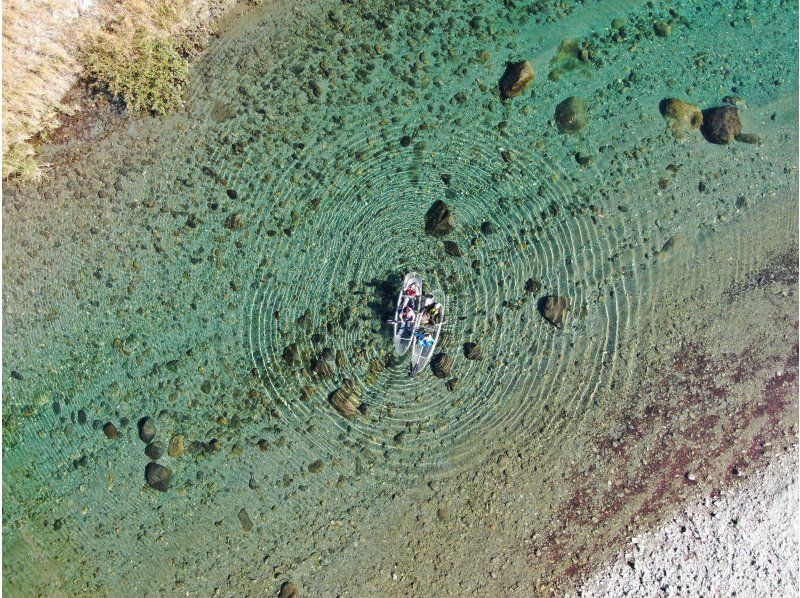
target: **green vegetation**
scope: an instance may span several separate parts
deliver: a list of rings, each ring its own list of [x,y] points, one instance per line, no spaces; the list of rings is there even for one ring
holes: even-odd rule
[[[42,169],[37,162],[35,154],[35,150],[31,144],[27,142],[21,142],[10,145],[3,155],[3,179],[6,180],[34,181],[40,179],[42,174]]]
[[[106,91],[126,104],[131,110],[163,115],[180,106],[188,77],[188,62],[179,50],[178,44],[168,36],[155,34],[139,27],[130,37],[129,44],[120,44],[118,37],[110,35],[98,35],[89,40],[78,56],[94,89]]]

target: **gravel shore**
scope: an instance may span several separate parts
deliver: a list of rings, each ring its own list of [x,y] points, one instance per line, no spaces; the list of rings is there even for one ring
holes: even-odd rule
[[[703,498],[691,504],[661,527],[633,539],[611,565],[595,574],[584,583],[578,595],[615,597],[630,596],[798,596],[798,517],[797,450],[775,456],[771,465],[736,486],[724,490],[721,496]]]

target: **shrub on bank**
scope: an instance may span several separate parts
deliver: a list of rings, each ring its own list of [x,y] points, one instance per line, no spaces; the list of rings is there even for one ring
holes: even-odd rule
[[[139,28],[126,39],[104,31],[88,40],[79,55],[86,77],[94,89],[107,92],[124,103],[131,110],[156,114],[165,114],[181,105],[183,92],[187,83],[189,69],[187,60],[180,52],[177,43],[169,36],[155,34]]]

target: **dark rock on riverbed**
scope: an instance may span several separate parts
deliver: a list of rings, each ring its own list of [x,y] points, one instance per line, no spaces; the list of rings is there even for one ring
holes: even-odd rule
[[[455,391],[457,388],[459,383],[459,379],[454,377],[447,381],[446,386],[447,390],[450,391]]]
[[[333,377],[333,371],[329,364],[322,359],[314,359],[311,365],[311,371],[315,374],[317,378],[321,379],[325,379]]]
[[[465,358],[471,360],[476,360],[481,359],[482,355],[482,350],[480,346],[476,343],[472,342],[466,342],[463,346],[463,350]]]
[[[572,95],[557,105],[555,112],[555,116],[556,124],[560,132],[570,134],[578,132],[586,127],[588,120],[586,107],[582,100]]]
[[[660,106],[660,110],[664,117],[673,135],[677,139],[685,139],[689,131],[700,129],[703,123],[703,115],[699,108],[689,103],[676,98],[668,98],[661,101]]]
[[[524,287],[526,294],[534,294],[538,292],[541,288],[541,283],[533,278],[530,278],[526,280]]]
[[[248,532],[252,531],[254,525],[246,509],[242,508],[238,514],[238,518],[241,524],[244,531]]]
[[[738,142],[750,144],[758,144],[762,141],[759,136],[754,134],[740,133],[735,136],[735,140]]]
[[[358,413],[361,405],[360,392],[351,380],[345,379],[341,387],[335,390],[329,397],[329,402],[340,414],[349,419],[355,418]]]
[[[106,437],[110,439],[115,439],[118,435],[118,431],[115,425],[111,422],[107,422],[103,427],[103,431]]]
[[[177,434],[170,439],[168,447],[168,455],[173,458],[177,458],[181,457],[184,453],[185,448],[185,441],[183,435]]]
[[[742,126],[740,121],[738,109],[734,106],[727,105],[708,109],[703,114],[703,121],[702,132],[708,141],[717,144],[725,145],[731,143],[741,132]]]
[[[155,462],[149,462],[145,468],[145,475],[147,483],[153,488],[162,492],[169,490],[172,476],[172,470]]]
[[[298,364],[301,360],[301,356],[300,351],[296,343],[291,343],[285,347],[282,356],[284,360],[288,365],[292,366]]]
[[[286,582],[281,588],[278,598],[300,598],[299,590],[295,584],[291,582]]]
[[[144,417],[138,422],[139,432],[139,436],[143,443],[148,443],[152,441],[156,434],[156,430],[155,423],[151,417]]]
[[[437,378],[445,378],[451,375],[452,364],[452,360],[446,353],[438,353],[433,356],[430,363],[431,370]]]
[[[509,99],[518,96],[528,88],[535,78],[535,74],[530,64],[526,59],[509,65],[506,69],[499,83],[500,94],[503,99]]]
[[[446,254],[450,256],[457,257],[463,256],[462,255],[460,248],[456,242],[447,240],[444,243],[444,249]]]
[[[449,234],[454,228],[454,217],[446,203],[441,200],[437,200],[428,211],[425,216],[425,231],[427,234],[439,237]]]
[[[163,455],[164,451],[164,445],[160,442],[156,441],[148,444],[145,448],[145,455],[153,461],[157,460]]]
[[[566,321],[566,317],[571,305],[571,301],[568,297],[560,296],[547,296],[540,301],[539,308],[541,315],[552,325],[557,328],[561,329]]]

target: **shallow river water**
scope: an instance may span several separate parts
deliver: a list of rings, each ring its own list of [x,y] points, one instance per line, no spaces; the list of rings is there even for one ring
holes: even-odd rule
[[[185,110],[165,118],[88,122],[71,139],[42,149],[53,166],[38,187],[6,189],[4,204],[3,587],[11,595],[271,595],[291,579],[308,595],[532,595],[589,570],[632,528],[651,524],[683,498],[687,481],[714,486],[763,458],[765,445],[796,442],[797,332],[797,5],[792,2],[507,1],[503,2],[366,2],[268,3],[230,22],[193,72]],[[394,359],[389,326],[397,285],[410,270],[444,293],[448,315],[440,347],[452,360],[452,374],[407,376],[408,361]],[[735,103],[751,143],[712,144],[696,129],[676,140],[658,107],[671,96],[708,108]],[[166,493],[147,487],[139,421],[148,416],[155,423],[158,460],[173,473]],[[497,86],[508,62],[529,59],[537,78],[519,97],[501,100]],[[587,125],[575,134],[559,132],[556,105],[572,95],[584,101]],[[455,229],[442,239],[425,234],[425,213],[439,199],[453,212]],[[562,329],[549,325],[539,309],[547,296],[569,296],[571,307]],[[343,385],[354,388],[362,410],[345,419],[328,400]],[[481,359],[465,359],[466,342],[479,343]]]

